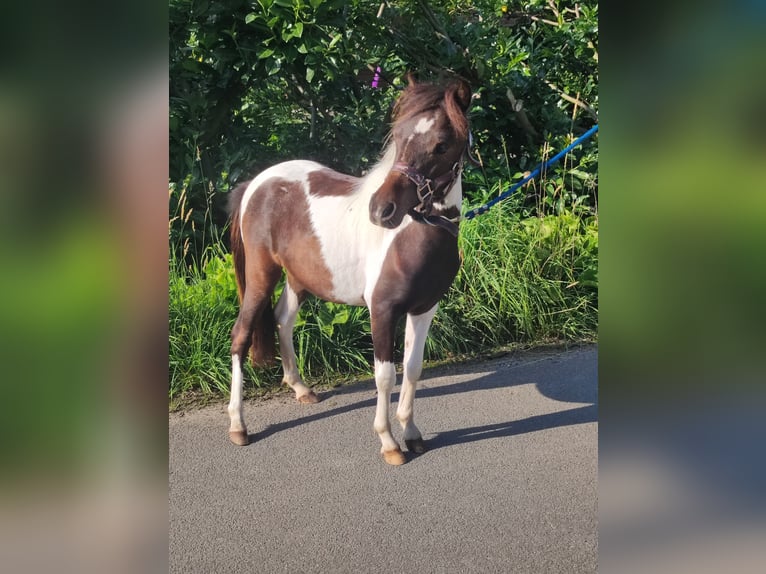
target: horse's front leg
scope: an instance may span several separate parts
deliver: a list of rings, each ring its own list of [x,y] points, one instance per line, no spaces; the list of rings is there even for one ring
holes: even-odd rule
[[[371,311],[371,322],[375,362],[375,379],[377,390],[377,400],[376,411],[373,428],[380,438],[381,444],[381,453],[386,463],[393,465],[402,465],[406,460],[398,444],[392,436],[390,424],[389,413],[391,394],[396,381],[396,374],[393,355],[395,327],[398,317],[389,309],[377,310],[373,307]]]
[[[416,387],[422,371],[423,356],[425,341],[433,318],[437,309],[437,304],[431,309],[420,315],[407,314],[402,387],[396,415],[403,429],[404,440],[408,450],[415,453],[422,453],[426,450],[421,433],[415,424],[413,418],[413,410]]]

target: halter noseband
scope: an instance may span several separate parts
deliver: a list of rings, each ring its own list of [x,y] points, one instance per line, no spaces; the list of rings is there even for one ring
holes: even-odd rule
[[[416,185],[417,194],[420,203],[413,208],[411,216],[416,220],[435,226],[442,227],[454,235],[458,236],[458,227],[454,220],[441,215],[431,215],[435,196],[439,192],[439,199],[443,199],[449,190],[460,175],[462,168],[462,160],[456,162],[450,170],[435,178],[428,178],[409,165],[402,162],[396,162],[390,170],[401,173]]]

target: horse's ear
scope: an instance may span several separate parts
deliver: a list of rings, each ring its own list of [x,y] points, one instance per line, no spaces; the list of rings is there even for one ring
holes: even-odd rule
[[[471,102],[472,93],[470,85],[464,80],[458,78],[454,89],[455,99],[464,112],[467,112]]]
[[[416,85],[416,81],[412,72],[411,71],[407,71],[405,75],[405,78],[408,84],[408,88]]]

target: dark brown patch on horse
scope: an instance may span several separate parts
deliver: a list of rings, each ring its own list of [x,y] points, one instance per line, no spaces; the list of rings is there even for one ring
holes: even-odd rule
[[[248,349],[251,362],[254,366],[265,367],[273,364],[276,356],[275,333],[276,326],[270,301],[265,301],[249,316],[249,325],[244,325],[238,320],[232,331],[232,342],[231,353],[242,357]],[[230,229],[230,240],[239,302],[241,307],[247,286],[246,250],[243,242],[240,224],[241,203],[245,192],[251,181],[249,181],[239,185],[230,193],[228,204],[231,222]],[[272,269],[271,277],[266,279],[266,283],[275,283],[278,278],[274,279],[274,273]]]
[[[347,196],[352,194],[356,189],[360,180],[355,177],[340,173],[330,169],[324,169],[311,172],[308,176],[309,186],[309,193],[314,196]]]
[[[332,300],[333,286],[331,274],[324,262],[319,241],[313,231],[309,213],[309,206],[300,182],[275,177],[264,182],[254,194],[245,210],[243,221],[246,239],[246,249],[257,246],[267,248],[274,264],[288,269],[288,281],[293,289],[300,298],[305,297],[304,291],[308,291],[326,300]]]
[[[374,321],[373,332],[376,360],[393,362],[393,342],[390,346],[385,343],[394,340],[397,321],[406,313],[417,315],[424,313],[433,307],[449,289],[460,267],[460,259],[456,238],[443,229],[426,225],[412,223],[397,235],[389,249],[372,296],[371,315]]]
[[[421,314],[432,308],[448,291],[460,267],[460,258],[457,245],[457,239],[441,228],[424,225],[417,225],[413,223],[397,235],[383,264],[376,291],[381,287],[381,293],[390,293],[389,298],[394,298],[406,313]],[[397,290],[392,287],[394,282],[407,287]],[[418,246],[417,250],[411,247]]]
[[[434,209],[433,214],[440,215],[450,219],[456,219],[460,214],[460,210],[455,206],[451,206],[444,209]]]

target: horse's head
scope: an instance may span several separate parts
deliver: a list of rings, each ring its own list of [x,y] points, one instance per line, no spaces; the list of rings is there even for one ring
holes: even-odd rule
[[[422,215],[429,215],[432,203],[442,200],[459,175],[468,136],[468,125],[466,114],[471,98],[470,88],[464,81],[458,81],[445,88],[427,84],[416,84],[410,76],[408,86],[399,97],[394,107],[392,136],[395,153],[394,163],[382,184],[372,196],[369,206],[370,219],[374,224],[388,228],[395,228],[400,224],[405,214],[416,212]]]

